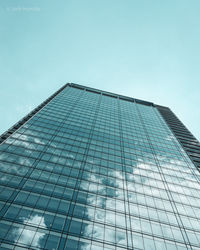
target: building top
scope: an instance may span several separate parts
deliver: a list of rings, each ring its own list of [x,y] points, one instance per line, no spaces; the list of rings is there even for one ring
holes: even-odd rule
[[[67,86],[68,86],[84,90],[95,93],[104,95],[109,96],[114,98],[118,98],[124,100],[132,102],[137,102],[135,103],[143,104],[149,106],[155,106],[154,103],[138,99],[117,94],[101,90],[85,86],[73,83],[68,83]]]
[[[155,107],[159,112],[169,127],[192,161],[200,171],[200,144],[198,141],[185,126],[170,109],[170,108],[163,106],[155,104],[154,103],[138,99],[105,91],[85,86],[73,83],[67,83],[57,91],[27,115],[14,125],[8,130],[0,136],[0,145],[4,141],[33,116],[52,100],[56,96],[63,90],[67,87],[71,87],[98,94],[100,94],[114,98],[119,98],[119,99],[128,101],[144,105],[149,106]]]

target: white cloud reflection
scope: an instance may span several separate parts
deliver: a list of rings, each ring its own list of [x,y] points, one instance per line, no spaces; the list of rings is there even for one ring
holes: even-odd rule
[[[44,217],[37,215],[33,216],[29,217],[31,218],[24,218],[23,220],[23,224],[26,225],[22,228],[18,228],[13,230],[14,238],[15,236],[14,241],[21,244],[30,246],[40,248],[40,242],[45,235],[45,233],[37,231],[35,231],[28,225],[34,225],[32,224],[45,228],[43,229],[47,229],[46,225],[44,221]]]
[[[122,216],[118,216],[120,214],[117,214],[117,219],[115,213],[107,210],[105,214],[105,207],[109,209],[109,208],[116,209],[116,202],[115,198],[123,199],[124,197],[123,191],[121,190],[123,187],[124,177],[122,173],[118,171],[112,170],[112,176],[116,176],[115,181],[115,186],[120,188],[112,189],[112,193],[106,197],[93,195],[89,195],[87,199],[87,203],[93,206],[97,206],[102,209],[96,209],[94,214],[94,207],[87,207],[86,213],[89,220],[94,220],[102,223],[106,223],[107,225],[118,226],[118,227],[125,226],[125,218]],[[119,232],[119,229],[108,226],[104,227],[103,225],[95,223],[96,224],[87,224],[84,229],[84,235],[90,238],[94,238],[100,240],[105,240],[109,242],[121,244],[127,246],[126,235],[122,229]],[[82,180],[81,185],[82,189],[87,190],[104,195],[108,192],[107,187],[104,183],[108,176],[103,177],[94,173],[88,173],[88,177],[87,181]],[[124,206],[123,202],[119,203],[120,207],[118,205],[117,210],[124,211]],[[89,250],[88,246],[82,246],[82,250]],[[90,183],[88,188],[88,182]]]

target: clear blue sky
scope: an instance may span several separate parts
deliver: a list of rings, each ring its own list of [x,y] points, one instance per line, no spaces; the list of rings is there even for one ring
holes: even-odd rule
[[[200,48],[200,0],[194,0],[58,0],[0,0],[0,133],[2,133],[67,82],[73,82],[149,101],[170,107],[200,141]]]

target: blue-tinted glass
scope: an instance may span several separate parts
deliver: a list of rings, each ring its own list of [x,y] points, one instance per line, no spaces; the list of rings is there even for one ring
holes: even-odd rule
[[[57,230],[62,231],[65,220],[63,217],[59,217],[57,215],[54,219],[52,226],[53,229]]]
[[[163,118],[156,106],[120,96],[110,94],[96,90],[84,89],[69,86],[65,88],[24,123],[19,124],[18,130],[13,130],[0,146],[0,201],[1,215],[3,219],[0,226],[0,235],[3,249],[9,241],[10,248],[45,249],[155,249],[169,250],[176,249],[198,249],[200,236],[200,197],[199,172],[189,158]]]
[[[2,223],[0,223],[0,229],[1,227],[0,234],[0,238],[3,239],[4,239],[8,231],[10,226],[6,224]]]
[[[78,248],[78,241],[73,240],[69,239],[68,238],[65,249],[73,250]]]
[[[7,211],[5,215],[6,218],[11,219],[15,219],[16,218],[18,214],[20,209],[17,207],[10,207]]]
[[[79,235],[81,231],[81,227],[82,223],[81,222],[72,220],[70,226],[70,232],[73,234],[78,234]]]
[[[58,236],[53,235],[49,235],[49,236],[46,242],[45,248],[48,249],[53,249],[51,250],[56,249],[57,249],[59,243],[59,239],[60,240]]]

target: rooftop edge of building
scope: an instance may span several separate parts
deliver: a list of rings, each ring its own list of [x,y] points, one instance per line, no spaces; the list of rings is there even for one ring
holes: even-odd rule
[[[111,92],[105,91],[98,89],[74,83],[67,83],[67,86],[73,87],[75,88],[84,90],[95,93],[100,94],[102,93],[103,95],[112,97],[117,98],[128,101],[135,102],[141,104],[143,104],[149,106],[155,106],[155,104],[151,102],[146,101],[139,99],[134,98],[122,95],[113,93]]]

